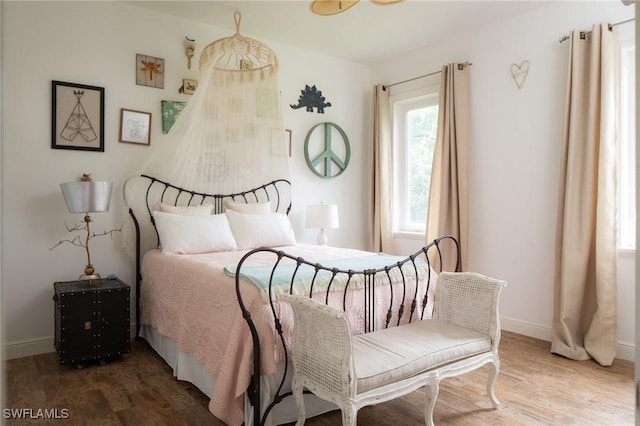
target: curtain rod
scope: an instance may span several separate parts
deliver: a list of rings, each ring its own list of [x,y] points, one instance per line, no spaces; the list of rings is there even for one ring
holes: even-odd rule
[[[613,24],[609,24],[609,30],[616,26],[634,21],[636,19],[634,18],[630,18],[630,19],[619,22]],[[564,35],[559,39],[559,43],[561,43],[569,39],[571,37],[568,35]],[[579,34],[583,35],[589,34],[593,31],[584,31]]]
[[[441,70],[433,72],[423,75],[422,75],[412,78],[398,82],[393,83],[388,85],[383,85],[383,90],[385,90],[390,87],[413,81],[419,79],[427,77],[438,74],[442,72]],[[471,63],[465,63],[463,64],[458,64],[458,69],[462,70],[465,64],[470,66],[473,64]]]

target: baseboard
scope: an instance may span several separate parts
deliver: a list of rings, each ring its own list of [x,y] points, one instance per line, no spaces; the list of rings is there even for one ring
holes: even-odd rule
[[[502,329],[508,331],[550,342],[551,340],[551,328],[549,327],[525,322],[509,318],[501,317],[500,320]],[[619,341],[617,347],[616,358],[623,360],[635,361],[635,345],[631,343]]]
[[[7,360],[48,353],[55,352],[54,337],[50,335],[50,337],[13,342],[7,344],[4,349],[3,360]],[[135,338],[136,329],[135,324],[131,324],[130,329],[130,337]]]
[[[6,346],[4,355],[4,359],[7,360],[42,354],[46,353],[55,352],[54,341],[54,336],[44,338],[27,340],[17,342],[9,343]]]
[[[635,361],[635,345],[625,342],[618,342],[617,350],[616,354],[616,358],[631,361]]]
[[[551,328],[518,320],[502,317],[500,319],[502,329],[508,331],[516,333],[546,341],[551,341]]]
[[[54,342],[54,336],[45,338],[21,341],[7,344],[4,356],[5,360],[18,358],[53,352],[55,351]],[[550,342],[551,340],[551,328],[543,326],[509,318],[501,317],[501,325],[502,329],[508,331]],[[635,346],[627,342],[618,342],[616,357],[623,360],[635,361]],[[131,337],[135,338],[135,324],[131,324]]]

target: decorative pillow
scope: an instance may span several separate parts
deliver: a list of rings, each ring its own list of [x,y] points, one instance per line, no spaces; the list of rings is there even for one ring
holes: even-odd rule
[[[192,216],[211,215],[213,212],[213,204],[205,204],[193,206],[177,206],[161,203],[159,203],[157,210],[161,212],[168,213],[184,215]]]
[[[271,204],[269,201],[261,203],[242,203],[234,202],[229,200],[225,200],[224,204],[226,210],[230,210],[236,212],[246,214],[267,214],[271,213]]]
[[[260,247],[273,247],[291,245],[296,243],[293,229],[291,224],[287,215],[282,213],[256,214],[245,214],[236,212],[232,210],[225,211],[232,231],[239,249],[250,249]]]
[[[159,235],[163,254],[190,254],[235,250],[237,246],[226,215],[222,214],[201,216],[182,215],[155,211],[153,214]]]

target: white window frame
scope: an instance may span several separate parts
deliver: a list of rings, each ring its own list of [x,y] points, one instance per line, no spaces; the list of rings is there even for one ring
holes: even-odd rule
[[[620,61],[620,81],[619,93],[620,97],[619,132],[619,144],[618,211],[618,252],[622,254],[635,252],[637,244],[636,237],[636,212],[637,204],[635,198],[636,174],[635,131],[635,44],[632,31],[630,36],[622,30],[619,35],[620,43],[619,57]]]
[[[405,118],[408,111],[421,107],[438,105],[439,99],[439,84],[434,84],[420,89],[408,91],[390,96],[393,128],[393,166],[392,187],[393,195],[392,199],[393,209],[391,216],[393,237],[410,238],[424,238],[426,231],[426,222],[420,225],[411,223],[410,218],[408,183],[409,179],[408,154],[408,145],[406,139],[407,131]]]

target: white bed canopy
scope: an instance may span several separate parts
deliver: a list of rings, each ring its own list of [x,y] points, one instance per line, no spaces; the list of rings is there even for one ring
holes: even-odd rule
[[[246,190],[278,178],[289,179],[288,149],[285,144],[280,97],[277,79],[278,63],[274,52],[260,41],[242,36],[239,31],[241,17],[239,12],[235,12],[236,33],[232,36],[215,41],[204,48],[200,56],[200,73],[199,86],[177,119],[162,145],[158,148],[145,166],[143,172],[185,188],[208,193],[230,193]]]
[[[199,86],[162,142],[134,176],[144,174],[188,190],[209,194],[228,194],[246,191],[278,179],[290,180],[289,160],[282,122],[282,112],[277,78],[278,64],[275,54],[269,47],[259,41],[242,36],[239,31],[241,16],[239,12],[234,13],[236,32],[233,36],[214,41],[204,48],[200,56],[200,69]],[[126,210],[144,197],[145,188],[131,184],[127,181],[124,190]],[[134,245],[132,225],[127,218],[123,231],[123,246],[131,256]]]

